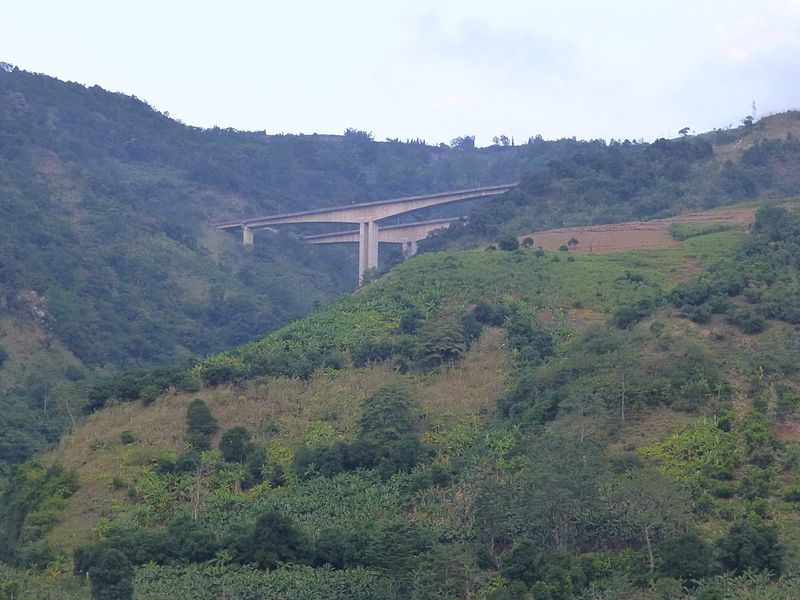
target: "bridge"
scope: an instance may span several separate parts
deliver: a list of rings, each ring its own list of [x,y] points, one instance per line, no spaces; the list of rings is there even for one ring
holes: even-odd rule
[[[462,218],[446,218],[413,223],[381,226],[378,231],[378,242],[385,243],[398,243],[403,245],[403,257],[407,258],[416,254],[418,241],[424,239],[432,231],[447,227],[454,222],[458,222]],[[356,242],[360,242],[360,230],[351,230],[326,234],[307,235],[302,238],[312,244],[326,244]]]
[[[517,185],[513,183],[431,194],[402,197],[374,202],[353,204],[286,214],[251,218],[217,224],[218,228],[224,230],[242,229],[243,243],[247,245],[253,245],[253,231],[277,225],[304,223],[349,223],[359,225],[358,239],[341,239],[337,241],[359,241],[359,281],[362,281],[365,273],[378,265],[378,241],[392,241],[404,243],[404,253],[408,254],[419,239],[423,239],[432,229],[428,229],[422,237],[413,238],[420,235],[424,227],[413,233],[411,229],[403,232],[401,228],[410,226],[395,226],[394,236],[407,236],[401,240],[381,239],[381,230],[386,229],[392,230],[390,226],[380,226],[378,221],[401,214],[433,206],[503,194]],[[337,243],[333,241],[319,241],[327,237],[323,235],[314,240],[314,236],[309,236],[312,243]],[[354,235],[356,232],[340,232],[339,236]]]

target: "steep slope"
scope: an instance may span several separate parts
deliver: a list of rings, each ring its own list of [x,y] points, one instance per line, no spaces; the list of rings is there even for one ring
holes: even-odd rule
[[[600,255],[528,250],[419,255],[379,281],[258,341],[197,362],[184,372],[195,391],[171,389],[147,405],[116,395],[42,462],[25,465],[6,494],[3,518],[7,558],[57,571],[65,553],[74,556],[77,573],[92,572],[112,550],[134,564],[137,598],[156,598],[180,591],[185,597],[204,598],[250,593],[266,598],[601,597],[609,598],[716,597],[793,597],[800,587],[795,571],[800,555],[798,443],[794,436],[800,409],[800,335],[800,214],[769,205],[759,210],[751,229],[697,229],[672,248]],[[28,579],[32,585],[74,589],[75,579],[59,574]],[[745,569],[773,574],[741,576]]]

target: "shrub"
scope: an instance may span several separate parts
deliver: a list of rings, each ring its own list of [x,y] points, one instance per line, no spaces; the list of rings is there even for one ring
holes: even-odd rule
[[[554,353],[554,342],[552,336],[529,316],[516,313],[509,321],[507,328],[507,334],[509,345],[517,354],[517,359],[521,362],[531,364],[538,364]]]
[[[134,434],[128,430],[124,430],[120,435],[120,440],[122,444],[127,445],[132,443],[136,441]]]
[[[738,327],[743,332],[749,334],[754,334],[762,332],[765,327],[765,318],[760,314],[751,310],[745,310],[730,317],[730,322]]]
[[[467,349],[467,344],[461,323],[453,318],[445,318],[427,323],[421,328],[417,337],[417,353],[422,367],[434,367],[458,361],[463,357]]]
[[[491,326],[501,326],[511,313],[511,309],[507,305],[490,303],[482,301],[474,307],[473,314],[476,320],[480,323]]]
[[[793,485],[785,490],[783,495],[783,499],[788,502],[800,502],[800,485]]]
[[[140,398],[142,402],[145,406],[148,406],[157,399],[161,392],[155,385],[149,385],[142,388],[140,392]]]
[[[377,339],[371,338],[359,341],[351,348],[351,354],[353,365],[357,367],[362,367],[371,364],[379,363],[391,357],[395,351],[395,347],[390,339]]]

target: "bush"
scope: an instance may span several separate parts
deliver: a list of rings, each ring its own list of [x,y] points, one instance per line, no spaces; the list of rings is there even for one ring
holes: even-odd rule
[[[785,490],[783,495],[783,499],[788,502],[800,502],[800,485],[793,485]]]
[[[630,328],[643,319],[650,315],[661,305],[663,301],[661,297],[655,296],[656,297],[643,298],[622,306],[613,314],[612,321],[615,326],[621,329]]]
[[[538,364],[554,353],[554,342],[551,334],[537,324],[532,317],[516,313],[509,321],[507,328],[507,336],[510,347],[517,352],[517,360],[523,363],[532,364]]]
[[[128,430],[124,430],[120,435],[120,440],[122,444],[127,445],[135,442],[136,438],[132,432]]]
[[[730,317],[730,322],[738,327],[743,332],[749,334],[754,334],[762,332],[764,330],[766,321],[762,315],[752,310],[745,310]]]
[[[779,541],[776,529],[772,526],[759,523],[752,523],[747,521],[733,524],[727,534],[718,541],[717,548],[719,559],[726,569],[740,574],[747,570],[761,571],[766,570],[778,576],[782,572],[785,550]]]
[[[480,323],[491,326],[502,326],[506,319],[511,313],[511,308],[503,304],[497,304],[481,301],[476,304],[473,313],[476,320]]]
[[[458,361],[463,357],[467,349],[467,344],[462,325],[459,321],[453,318],[445,318],[426,323],[420,330],[417,337],[417,352],[420,364],[424,367],[435,367]]]

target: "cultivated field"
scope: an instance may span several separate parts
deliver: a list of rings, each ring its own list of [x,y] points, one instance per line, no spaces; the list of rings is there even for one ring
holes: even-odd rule
[[[579,243],[571,248],[572,251],[587,253],[603,253],[652,248],[662,248],[676,245],[680,243],[672,237],[669,230],[670,224],[679,223],[702,225],[728,224],[733,225],[751,223],[757,207],[737,207],[694,213],[689,213],[668,218],[648,221],[634,221],[617,224],[609,224],[555,229],[528,234],[534,239],[534,246],[540,246],[547,250],[557,250],[563,245],[567,245],[570,239],[577,239]],[[528,236],[520,236],[521,241]]]

